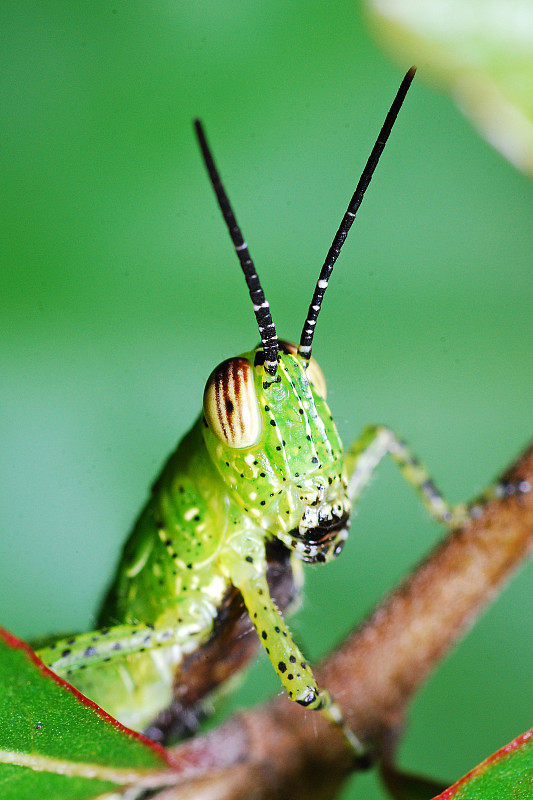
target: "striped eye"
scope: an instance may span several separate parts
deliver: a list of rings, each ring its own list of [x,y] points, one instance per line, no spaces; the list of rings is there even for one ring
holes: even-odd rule
[[[313,357],[311,357],[307,367],[307,373],[309,381],[312,383],[317,393],[325,400],[326,398],[327,390],[325,378],[322,371],[317,362]],[[298,353],[298,347],[290,342],[284,341],[280,341],[280,346],[296,357]]]
[[[203,405],[205,418],[210,429],[219,440],[233,448],[243,448],[250,447],[257,443],[261,432],[261,422],[252,369],[247,359],[240,357],[234,357],[223,362],[210,374],[204,393]]]

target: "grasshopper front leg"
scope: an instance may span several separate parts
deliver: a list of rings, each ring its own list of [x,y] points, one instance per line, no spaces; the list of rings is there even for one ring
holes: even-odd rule
[[[341,730],[350,748],[358,758],[366,756],[366,750],[345,721],[341,710],[327,690],[319,688],[310,666],[292,636],[270,593],[266,577],[264,544],[260,532],[258,537],[249,536],[245,539],[235,539],[237,545],[234,550],[231,545],[223,557],[230,580],[241,593],[247,610],[261,642],[276,672],[290,699],[310,710],[319,710],[328,720]]]
[[[531,490],[525,482],[505,485],[501,483],[492,484],[475,500],[468,504],[449,505],[430,476],[428,471],[405,443],[390,429],[384,426],[368,426],[351,446],[346,454],[345,463],[348,475],[348,494],[353,505],[357,504],[378,465],[384,456],[388,454],[399,469],[403,477],[414,489],[430,516],[435,520],[452,528],[459,527],[469,519],[480,515],[483,504],[493,498],[515,493],[524,493]]]

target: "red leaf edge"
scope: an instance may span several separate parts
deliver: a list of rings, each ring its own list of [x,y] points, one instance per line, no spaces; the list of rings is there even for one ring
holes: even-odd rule
[[[440,794],[432,799],[435,800],[451,800],[459,789],[460,789],[474,777],[487,769],[491,764],[500,760],[513,751],[525,744],[533,735],[533,727],[491,755],[475,767],[450,787]]]
[[[0,625],[0,636],[10,648],[22,650],[31,661],[45,677],[52,680],[75,697],[77,701],[90,708],[107,723],[112,725],[116,729],[129,738],[133,738],[145,746],[150,748],[164,761],[167,766],[173,766],[164,747],[141,734],[126,727],[100,707],[47,667],[38,657],[28,644],[18,638]]]

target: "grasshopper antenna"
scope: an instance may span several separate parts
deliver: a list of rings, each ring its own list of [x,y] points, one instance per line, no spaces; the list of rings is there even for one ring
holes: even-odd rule
[[[298,350],[298,354],[303,361],[308,363],[311,356],[313,335],[325,291],[335,263],[357,213],[396,119],[415,74],[417,68],[412,66],[404,77],[378,136],[366,165],[362,173],[354,193],[329,250],[320,273],[302,332]]]
[[[264,369],[271,377],[276,374],[278,359],[278,338],[270,311],[269,304],[265,297],[258,275],[227,195],[218,172],[200,120],[196,118],[194,125],[196,134],[208,174],[242,269],[249,291],[260,334],[264,357]]]

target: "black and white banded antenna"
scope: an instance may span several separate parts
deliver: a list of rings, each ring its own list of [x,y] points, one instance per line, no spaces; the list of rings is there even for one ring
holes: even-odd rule
[[[416,69],[413,65],[406,74],[400,86],[375,143],[370,156],[358,182],[357,186],[329,250],[320,273],[302,332],[298,352],[299,356],[304,362],[308,363],[311,356],[312,342],[318,316],[326,288],[335,263],[357,213],[396,119],[415,74]]]
[[[271,377],[276,374],[278,362],[278,338],[270,311],[269,304],[265,297],[261,284],[247,246],[216,167],[212,154],[208,145],[201,121],[197,119],[193,122],[205,165],[219,205],[246,280],[258,326],[264,355],[264,369]]]

